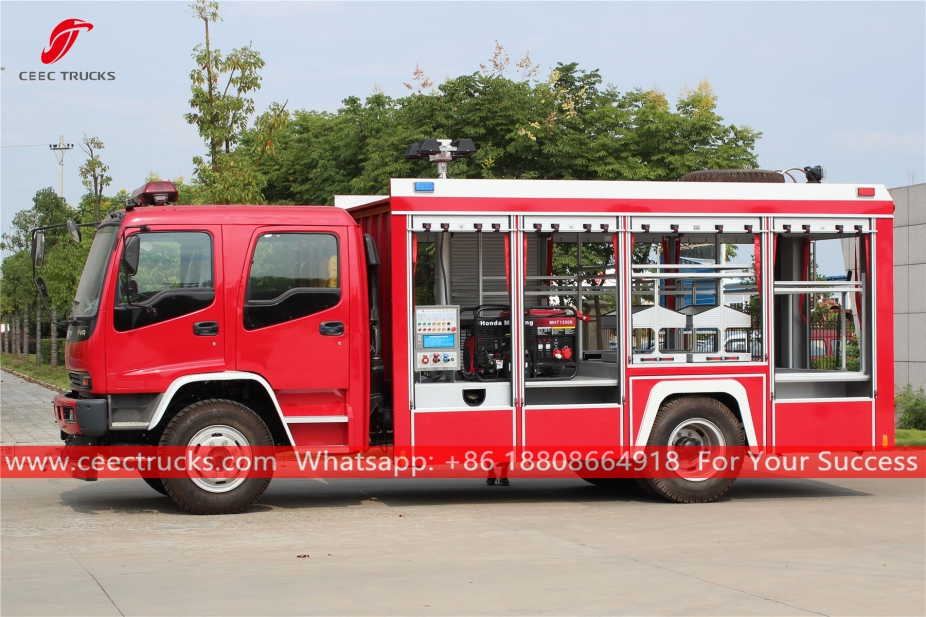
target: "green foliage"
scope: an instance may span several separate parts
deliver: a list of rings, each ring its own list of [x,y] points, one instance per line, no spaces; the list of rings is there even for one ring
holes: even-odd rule
[[[629,180],[673,180],[695,169],[756,167],[754,148],[760,134],[749,128],[726,125],[716,113],[716,96],[707,81],[681,92],[673,110],[660,90],[638,90],[622,93],[612,86],[604,86],[598,70],[581,70],[576,63],[559,64],[545,81],[529,81],[533,69],[528,57],[518,63],[522,78],[513,80],[505,75],[509,60],[499,46],[489,65],[480,72],[449,79],[428,93],[423,91],[431,82],[417,67],[411,94],[394,100],[377,89],[363,101],[349,96],[336,113],[297,110],[290,125],[280,132],[275,156],[266,158],[260,169],[269,178],[263,194],[272,203],[332,203],[334,194],[386,194],[390,177],[434,177],[435,165],[422,161],[406,161],[403,155],[407,144],[425,138],[472,138],[480,150],[475,156],[452,163],[450,173],[457,178],[528,178]]]
[[[12,252],[2,263],[3,290],[0,306],[5,314],[26,303],[36,301],[37,295],[32,278],[31,245],[30,230],[36,227],[64,223],[67,218],[76,216],[76,212],[50,188],[38,190],[33,199],[33,208],[16,213],[11,231],[3,236],[1,249]],[[41,274],[46,280],[50,295],[49,304],[61,307],[70,305],[83,256],[74,252],[72,247],[77,246],[67,235],[63,228],[46,231],[46,259]],[[67,286],[67,281],[73,279],[69,297],[62,296],[62,285]]]
[[[80,167],[79,171],[83,184],[93,198],[94,208],[94,221],[98,223],[101,219],[101,210],[104,188],[112,183],[112,178],[105,173],[110,169],[100,159],[98,152],[104,148],[103,142],[96,137],[87,137],[85,133],[81,146],[82,150],[87,154],[88,158],[84,165]]]
[[[899,390],[895,397],[895,405],[896,411],[900,414],[898,428],[905,429],[911,429],[926,430],[926,394],[922,387],[915,391],[913,390],[911,385],[907,384],[904,388]]]
[[[67,369],[62,364],[55,368],[46,365],[36,366],[34,356],[20,360],[15,359],[11,354],[0,354],[0,365],[9,370],[15,371],[22,374],[42,382],[53,385],[65,391],[71,391],[70,380]]]
[[[209,25],[220,20],[217,1],[211,0],[197,0],[189,6],[194,17],[204,22],[205,41],[194,48],[192,56],[197,67],[190,72],[192,95],[189,101],[192,111],[184,116],[187,122],[196,126],[208,149],[208,158],[194,157],[195,177],[202,189],[183,196],[190,199],[189,203],[212,203],[216,204],[247,203],[264,203],[261,191],[266,182],[258,169],[264,154],[274,150],[274,133],[285,126],[290,119],[284,104],[273,103],[248,128],[256,106],[251,94],[261,88],[260,70],[266,65],[259,53],[250,46],[234,49],[227,56],[211,45]],[[249,139],[250,148],[238,147],[244,139]]]
[[[926,430],[906,429],[897,429],[895,432],[895,446],[926,446]]]
[[[42,364],[50,365],[51,355],[51,338],[42,339],[41,346],[41,358]],[[57,343],[57,347],[58,365],[63,367],[65,362],[65,342],[64,338],[58,338]]]
[[[841,370],[841,357],[831,356],[825,356],[816,358],[811,360],[811,369],[818,370]],[[846,370],[852,372],[858,372],[860,369],[860,361],[858,357],[852,357],[847,354],[846,365]],[[847,352],[851,354],[851,345],[847,347]]]
[[[237,151],[232,153],[219,153],[214,160],[214,166],[209,165],[200,157],[194,157],[193,161],[196,168],[196,175],[199,185],[192,196],[192,203],[205,204],[260,204],[265,203],[260,189],[267,183],[265,179],[258,171],[253,161],[246,155],[239,154]]]
[[[417,261],[415,271],[415,301],[416,305],[433,305],[436,303],[435,296],[434,281],[436,280],[435,265],[435,243],[431,242],[419,242],[417,246],[418,248]]]

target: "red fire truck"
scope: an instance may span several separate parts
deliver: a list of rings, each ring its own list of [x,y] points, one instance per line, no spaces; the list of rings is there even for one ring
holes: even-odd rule
[[[648,445],[744,446],[770,453],[781,447],[838,445],[863,449],[893,446],[892,200],[883,185],[784,184],[782,174],[752,170],[694,175],[681,182],[392,179],[388,195],[338,198],[335,206],[175,206],[176,190],[168,183],[149,183],[134,193],[132,204],[101,222],[81,278],[67,335],[66,355],[73,391],[55,398],[53,410],[64,440],[76,445],[278,445],[355,454],[376,447],[509,445],[515,453],[532,446],[609,446],[616,451]],[[237,512],[257,501],[270,479],[242,477],[234,480],[148,479],[148,483],[194,513]],[[824,370],[812,368],[810,312],[824,298],[834,298],[852,324],[860,362]],[[733,479],[642,479],[646,487],[673,501],[712,501],[731,487]],[[846,280],[815,280],[808,261],[826,246],[843,254]],[[738,246],[740,260],[729,258],[732,245]]]

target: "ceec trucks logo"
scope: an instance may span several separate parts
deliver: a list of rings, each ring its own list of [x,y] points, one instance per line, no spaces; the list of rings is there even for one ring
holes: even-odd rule
[[[41,62],[45,65],[51,65],[64,58],[71,49],[82,31],[91,31],[94,25],[84,20],[71,18],[62,21],[55,26],[50,35],[48,45],[41,53]],[[80,81],[111,81],[116,79],[115,71],[62,71],[30,70],[18,72],[20,81],[37,82]]]
[[[93,30],[93,25],[83,20],[77,19],[66,19],[58,24],[53,30],[50,36],[48,47],[42,51],[41,56],[42,63],[47,65],[55,63],[66,55],[73,45],[77,38],[81,30]]]

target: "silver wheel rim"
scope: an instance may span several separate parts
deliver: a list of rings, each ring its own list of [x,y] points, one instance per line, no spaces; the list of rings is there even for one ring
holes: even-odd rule
[[[196,470],[188,471],[191,481],[200,488],[211,493],[223,493],[231,491],[239,486],[247,479],[248,471],[239,469],[234,465],[239,457],[250,456],[249,443],[243,434],[235,428],[225,425],[215,425],[203,429],[196,433],[188,444],[193,457],[209,455],[217,470],[209,472],[209,477],[198,476]],[[232,456],[231,469],[219,469],[227,456]],[[227,450],[225,454],[220,451],[225,448],[249,448],[246,451],[237,450],[233,453]]]
[[[723,433],[717,425],[705,418],[691,418],[683,421],[670,433],[667,445],[671,447],[685,447],[688,453],[720,448],[726,445]],[[678,473],[687,480],[695,482],[705,481],[717,473],[711,465],[704,469],[699,469],[698,455],[695,454],[693,464],[680,463]]]

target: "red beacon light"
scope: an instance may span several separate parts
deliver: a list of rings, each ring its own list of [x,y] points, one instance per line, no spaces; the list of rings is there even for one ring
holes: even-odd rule
[[[178,201],[178,190],[172,182],[162,181],[150,182],[135,190],[131,195],[128,205],[130,208],[135,206],[162,205]]]

